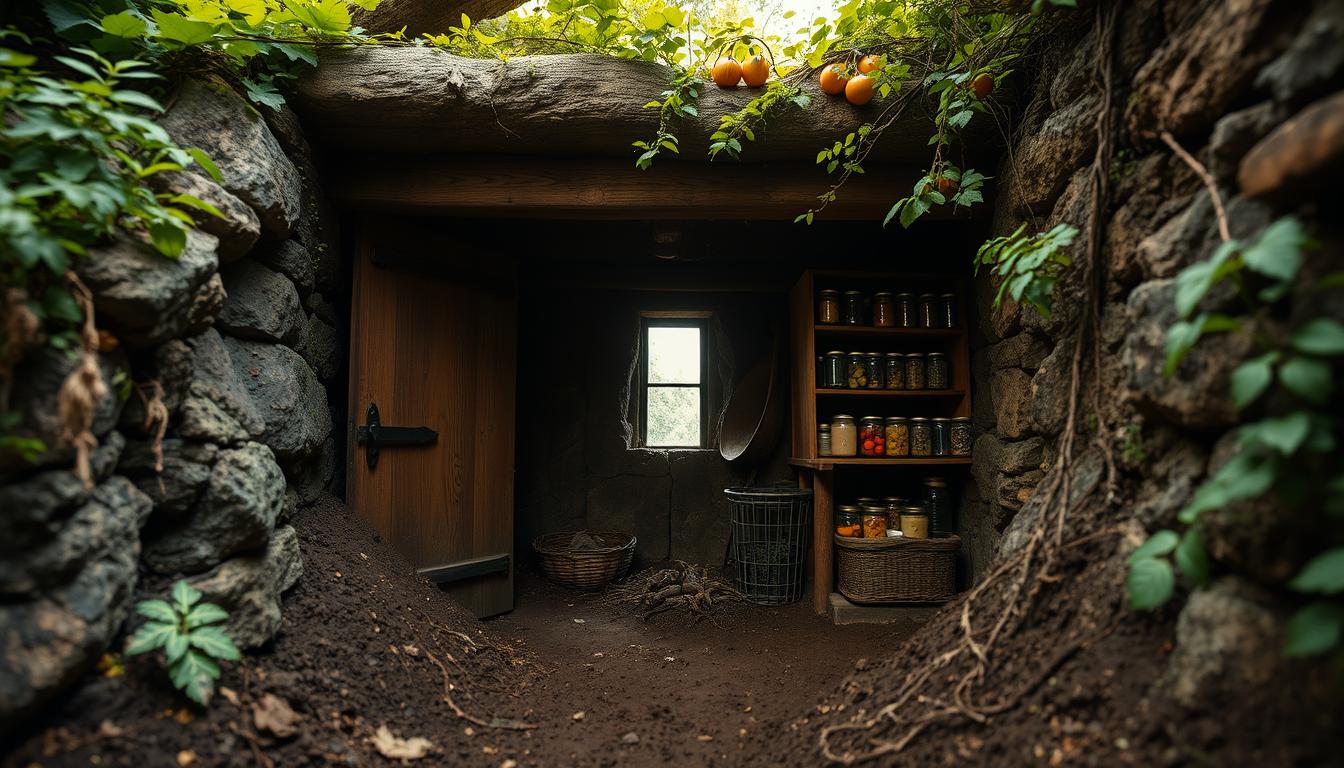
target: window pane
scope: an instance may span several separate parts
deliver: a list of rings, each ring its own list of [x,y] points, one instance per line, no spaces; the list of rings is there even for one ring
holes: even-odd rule
[[[647,423],[646,444],[651,447],[671,446],[684,447],[697,447],[701,445],[700,426],[700,387],[662,387],[650,386],[647,390]]]
[[[700,351],[701,331],[698,327],[659,327],[653,326],[648,328],[648,361],[647,382],[651,384],[666,383],[699,384],[701,357]]]

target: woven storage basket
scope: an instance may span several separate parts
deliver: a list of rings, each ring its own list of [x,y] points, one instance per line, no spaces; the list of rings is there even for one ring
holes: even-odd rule
[[[543,569],[548,578],[563,586],[578,589],[598,589],[623,576],[631,564],[636,546],[636,538],[630,534],[612,531],[565,531],[543,535],[533,540],[533,548],[541,556]],[[572,542],[578,533],[586,533],[600,546],[590,549],[575,549]]]
[[[847,598],[856,603],[917,603],[942,602],[954,597],[956,556],[960,546],[959,536],[949,534],[927,539],[908,539],[904,538],[868,539],[834,536],[838,569],[838,589]]]

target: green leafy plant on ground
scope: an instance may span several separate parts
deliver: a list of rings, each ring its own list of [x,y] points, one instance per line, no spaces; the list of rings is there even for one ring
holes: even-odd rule
[[[1313,655],[1339,648],[1344,637],[1344,548],[1337,542],[1344,515],[1344,468],[1336,451],[1339,422],[1336,410],[1334,370],[1344,355],[1344,325],[1330,318],[1314,318],[1282,330],[1272,314],[1295,287],[1304,251],[1313,246],[1297,220],[1289,217],[1274,222],[1250,242],[1226,240],[1208,260],[1190,265],[1177,276],[1176,304],[1180,320],[1168,330],[1166,376],[1177,375],[1182,360],[1204,335],[1225,332],[1252,332],[1260,350],[1233,370],[1230,382],[1233,402],[1238,411],[1271,401],[1269,414],[1236,429],[1236,450],[1197,490],[1178,516],[1184,531],[1158,530],[1130,557],[1128,587],[1132,607],[1143,611],[1165,605],[1175,593],[1173,564],[1196,585],[1207,584],[1211,571],[1200,525],[1201,515],[1238,503],[1264,498],[1277,506],[1323,512],[1316,530],[1331,545],[1305,565],[1287,588],[1314,598],[1288,622],[1285,654]],[[1225,312],[1201,308],[1216,286],[1231,284],[1242,312]],[[1314,286],[1320,288],[1339,282],[1338,274]]]
[[[1005,296],[1030,306],[1045,318],[1052,314],[1054,287],[1066,268],[1073,264],[1067,250],[1080,231],[1072,225],[1061,223],[1046,232],[1032,235],[1026,234],[1027,224],[1020,225],[1012,234],[992,239],[981,246],[975,260],[976,275],[982,266],[989,268],[999,283],[993,305],[995,310],[999,309]]]
[[[169,601],[149,600],[137,603],[137,612],[148,619],[131,638],[126,649],[126,655],[137,655],[162,649],[170,678],[174,686],[198,704],[207,705],[214,694],[215,682],[221,676],[219,661],[237,661],[241,654],[232,640],[218,624],[228,619],[228,613],[218,605],[200,602],[203,595],[184,581],[174,583]]]

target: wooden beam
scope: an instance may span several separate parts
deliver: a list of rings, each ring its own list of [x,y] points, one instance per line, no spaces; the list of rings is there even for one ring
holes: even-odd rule
[[[427,33],[434,34],[447,33],[450,27],[461,25],[461,15],[466,14],[473,23],[498,17],[521,5],[524,0],[382,0],[376,8],[370,11],[355,10],[354,23],[370,33],[391,33],[405,28],[407,38],[413,39]]]
[[[790,221],[816,204],[816,196],[827,189],[833,178],[814,166],[777,166],[730,164],[697,165],[669,163],[641,172],[630,160],[590,159],[561,160],[501,157],[474,159],[439,156],[407,162],[393,156],[354,157],[328,170],[327,194],[340,205],[353,210],[421,215],[530,218],[754,220]],[[825,220],[865,220],[879,223],[896,200],[908,193],[920,172],[912,168],[883,166],[856,177],[841,190],[839,199],[824,212]],[[939,208],[925,218],[954,219],[950,210]],[[968,220],[970,216],[963,208],[954,218]]]

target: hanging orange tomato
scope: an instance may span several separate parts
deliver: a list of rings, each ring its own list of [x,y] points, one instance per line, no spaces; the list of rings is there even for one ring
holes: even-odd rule
[[[861,106],[870,102],[874,95],[874,79],[866,75],[860,74],[848,80],[844,89],[846,100],[856,106]]]
[[[850,76],[845,67],[839,64],[833,64],[823,68],[820,77],[820,86],[824,93],[831,95],[839,95],[845,91],[846,84]]]
[[[881,69],[882,65],[882,57],[874,54],[870,54],[861,58],[858,65],[859,72],[865,74]]]

